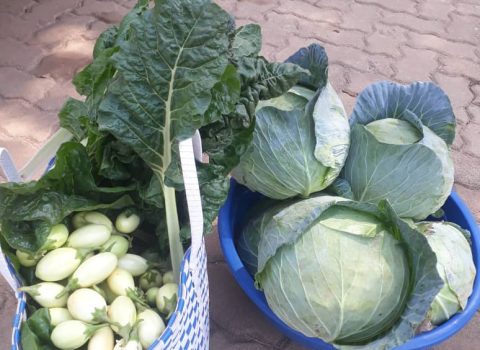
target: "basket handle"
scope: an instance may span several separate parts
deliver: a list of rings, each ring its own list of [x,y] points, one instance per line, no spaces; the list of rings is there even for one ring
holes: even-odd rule
[[[201,140],[200,135],[197,130],[193,138],[184,140],[179,143],[179,149],[182,172],[184,183],[190,222],[191,234],[191,238],[192,266],[196,266],[196,260],[199,251],[203,243],[203,228],[204,222],[201,199],[195,161],[195,157],[200,162],[202,157]]]
[[[18,182],[22,180],[17,170],[7,149],[3,148],[0,148],[0,169],[3,174],[8,181],[14,181]],[[2,250],[0,245],[0,274],[2,275],[14,292],[17,290],[17,281],[12,272],[10,271],[6,256],[2,251]]]

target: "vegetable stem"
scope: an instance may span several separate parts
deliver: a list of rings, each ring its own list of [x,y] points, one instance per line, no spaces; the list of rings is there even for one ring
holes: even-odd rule
[[[175,189],[171,187],[164,185],[163,187],[164,191],[166,219],[169,241],[169,245],[172,265],[172,269],[174,273],[175,282],[179,283],[180,267],[181,262],[184,253],[182,245],[180,239],[180,230],[177,211],[175,193]]]

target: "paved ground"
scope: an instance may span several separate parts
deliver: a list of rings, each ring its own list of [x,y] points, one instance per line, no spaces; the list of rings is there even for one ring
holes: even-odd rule
[[[402,0],[306,0],[302,1],[276,0],[219,0],[224,7],[236,15],[239,23],[257,22],[261,24],[264,37],[264,54],[271,59],[282,60],[300,47],[315,41],[323,43],[330,57],[330,78],[350,112],[356,94],[370,82],[387,79],[403,82],[418,80],[430,80],[439,84],[450,96],[458,121],[458,131],[453,150],[456,166],[456,188],[480,220],[480,2],[476,0]],[[73,74],[90,60],[94,40],[102,30],[112,23],[117,23],[133,2],[128,0],[103,1],[93,0],[0,0],[0,145],[11,150],[18,166],[22,166],[58,127],[56,113],[67,96],[77,96],[70,83]],[[272,327],[246,298],[230,276],[219,249],[216,235],[208,237],[210,279],[211,283],[212,350],[233,350],[300,349]],[[436,350],[470,350],[480,348],[480,317],[477,316],[465,330]],[[4,283],[0,280],[0,343],[4,349],[9,340],[9,330],[14,302]]]

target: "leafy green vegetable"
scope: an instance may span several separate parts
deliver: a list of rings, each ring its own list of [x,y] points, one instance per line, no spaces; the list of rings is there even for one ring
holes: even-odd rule
[[[476,273],[476,269],[473,260],[471,248],[467,238],[469,234],[454,223],[446,222],[422,222],[417,225],[419,230],[424,233],[432,249],[435,253],[437,257],[437,270],[445,284],[435,298],[433,302],[427,319],[435,325],[439,325],[461,310],[465,308],[469,297],[472,292]]]
[[[258,252],[258,270],[255,281],[263,289],[269,306],[286,324],[308,336],[321,338],[342,349],[388,349],[401,345],[411,338],[427,313],[430,303],[443,285],[442,281],[436,270],[436,258],[425,237],[398,218],[387,202],[382,202],[379,206],[347,200],[343,198],[322,195],[297,202],[280,211],[261,225],[262,229]]]
[[[41,308],[34,312],[27,321],[22,324],[21,333],[21,340],[23,348],[31,350],[53,350],[55,349],[50,340],[50,335],[53,329],[53,328],[50,324],[50,316],[47,308]]]
[[[67,216],[76,211],[81,211],[101,209],[119,209],[134,204],[129,194],[134,188],[128,187],[100,187],[96,185],[89,159],[83,146],[75,142],[70,142],[62,145],[57,154],[55,167],[47,173],[39,180],[21,184],[10,183],[0,184],[0,211],[2,235],[10,247],[34,254],[44,245],[52,226],[62,222]]]
[[[262,233],[266,224],[281,210],[287,207],[293,201],[288,201],[278,202],[266,199],[252,209],[252,212],[256,214],[252,216],[236,241],[236,245],[237,251],[248,272],[253,276],[256,274],[258,265],[258,247]]]
[[[297,84],[308,89],[315,90],[323,88],[328,83],[328,57],[323,47],[317,44],[311,44],[306,48],[302,48],[287,59],[286,62],[294,63],[308,70],[310,74],[303,73]]]
[[[455,117],[448,96],[443,92],[441,88],[432,83],[426,82],[418,82],[407,85],[396,84],[396,83],[384,81],[372,84],[365,89],[358,97],[350,121],[351,126],[358,124],[366,125],[375,120],[389,118],[400,118],[407,111],[412,113],[420,120],[423,125],[427,127],[444,140],[447,145],[452,145],[455,134]]]
[[[311,70],[312,75],[303,74],[299,83],[282,96],[258,103],[256,114],[257,117],[253,141],[233,173],[236,180],[253,190],[275,199],[284,199],[299,195],[306,197],[329,186],[338,175],[346,158],[349,144],[349,128],[343,105],[332,87],[327,81],[327,58],[324,49],[317,45],[312,45],[307,49],[302,49],[291,59]],[[318,86],[316,91],[309,88],[314,85]]]
[[[441,208],[451,191],[454,173],[453,162],[449,153],[448,144],[453,140],[455,120],[448,98],[438,87],[429,83],[417,83],[407,86],[403,86],[392,83],[380,82],[367,87],[359,96],[350,121],[352,127],[351,142],[351,150],[348,156],[341,176],[351,187],[354,199],[362,201],[377,203],[384,199],[388,200],[399,216],[421,220]]]
[[[173,264],[174,272],[179,269],[180,260],[183,255],[179,237],[180,230],[176,204],[175,189],[166,185],[165,175],[174,155],[173,142],[193,136],[196,129],[200,128],[204,122],[204,115],[210,104],[211,98],[210,91],[220,79],[228,64],[227,52],[229,43],[227,34],[230,16],[216,5],[205,1],[160,2],[154,9],[140,14],[130,22],[129,40],[120,44],[119,50],[112,58],[117,71],[115,81],[110,84],[108,91],[100,106],[98,122],[100,130],[109,132],[129,146],[149,165],[161,186],[165,203],[166,221],[171,253],[175,258]],[[172,13],[177,14],[173,21]]]

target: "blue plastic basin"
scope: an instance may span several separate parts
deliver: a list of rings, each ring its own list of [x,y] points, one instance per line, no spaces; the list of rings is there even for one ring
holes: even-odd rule
[[[259,194],[252,192],[232,180],[229,194],[226,202],[220,211],[218,225],[221,247],[227,263],[235,279],[247,295],[261,311],[280,331],[293,340],[309,348],[314,349],[335,350],[333,346],[324,342],[317,338],[307,337],[291,328],[276,316],[269,307],[263,293],[255,288],[253,279],[244,266],[237,252],[235,245],[235,238],[243,227],[250,209],[263,197]],[[419,350],[428,348],[446,340],[462,329],[474,315],[480,305],[480,274],[477,274],[472,295],[470,297],[466,309],[459,313],[443,324],[431,331],[418,335],[405,344],[395,350]],[[480,232],[475,220],[468,208],[456,193],[452,192],[444,206],[445,220],[453,222],[470,231],[472,236],[472,246],[474,261],[478,271],[480,264]]]

